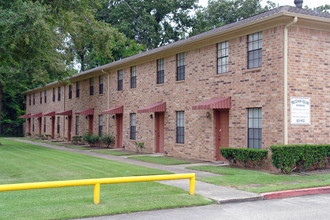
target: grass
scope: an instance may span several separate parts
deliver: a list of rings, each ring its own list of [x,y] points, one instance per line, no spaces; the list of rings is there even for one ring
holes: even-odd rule
[[[111,150],[104,149],[100,150],[93,150],[92,152],[100,153],[105,154],[116,156],[120,156],[135,155],[132,153],[124,152],[115,150]]]
[[[93,186],[67,187],[46,189],[0,192],[0,207],[1,219],[69,219],[123,213],[147,210],[179,207],[210,204],[213,202],[208,199],[199,195],[191,196],[185,190],[155,182],[143,182],[141,183],[134,183],[101,185],[101,201],[99,205],[93,205]],[[2,146],[0,146],[0,184],[65,180],[144,175],[165,174],[169,172],[102,159],[90,156],[48,148],[27,143],[18,142],[5,139],[0,139]]]
[[[132,157],[129,157],[129,159],[133,159],[147,162],[160,164],[167,165],[173,165],[186,164],[190,164],[190,162],[182,160],[180,160],[168,157],[163,157],[145,156],[136,156]]]
[[[223,175],[224,176],[209,177],[199,178],[199,180],[217,185],[224,186],[228,186],[237,188],[241,190],[257,193],[269,192],[276,191],[292,189],[308,188],[313,187],[326,186],[330,186],[330,174],[300,175],[295,174],[289,175],[272,174],[260,171],[255,171],[235,168],[231,168],[218,166],[212,166],[207,165],[201,166],[188,167],[189,169],[210,172]]]

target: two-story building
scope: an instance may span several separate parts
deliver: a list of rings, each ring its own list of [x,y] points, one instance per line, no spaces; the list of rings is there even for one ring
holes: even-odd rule
[[[53,138],[71,140],[72,136],[81,135],[88,132],[100,135],[107,134],[116,136],[116,147],[135,150],[134,141],[145,142],[144,152],[165,152],[172,156],[214,161],[221,159],[218,147],[265,148],[275,144],[329,144],[330,124],[330,14],[287,6],[283,6],[272,10],[151,50],[77,74],[69,79],[70,83],[56,82],[26,92],[26,107],[27,131],[33,135],[48,134]]]

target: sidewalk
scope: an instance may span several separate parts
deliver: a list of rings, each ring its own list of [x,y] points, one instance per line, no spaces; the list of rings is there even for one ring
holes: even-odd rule
[[[10,138],[12,140],[24,142],[51,148],[61,150],[83,154],[105,159],[136,165],[151,168],[167,171],[175,173],[190,173],[194,172],[196,174],[196,178],[204,177],[219,176],[219,175],[207,172],[199,171],[195,171],[188,169],[184,168],[188,166],[207,165],[215,165],[214,163],[204,162],[204,163],[177,165],[167,165],[155,164],[136,160],[130,159],[126,156],[115,156],[93,152],[89,150],[82,150],[70,148],[43,143],[29,141],[25,140]],[[263,196],[258,194],[242,191],[226,187],[217,186],[212,184],[207,183],[196,180],[195,187],[195,193],[206,197],[214,201],[219,204],[248,201],[261,200],[263,199]],[[160,181],[161,183],[181,188],[189,192],[189,180],[171,180],[169,181]]]

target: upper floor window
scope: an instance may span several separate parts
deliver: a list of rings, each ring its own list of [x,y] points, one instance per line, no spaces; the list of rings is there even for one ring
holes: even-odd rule
[[[94,78],[90,78],[90,95],[93,95],[94,91],[94,88],[93,90],[94,86]]]
[[[40,91],[40,104],[42,104],[42,91]]]
[[[103,125],[103,115],[99,115],[99,137],[103,136],[102,135]]]
[[[158,60],[157,61],[157,84],[163,84],[164,82],[164,60],[163,58]]]
[[[217,74],[224,73],[228,72],[228,41],[220,43],[217,44]]]
[[[185,53],[179,53],[179,55],[178,53],[176,57],[177,65],[177,74],[176,79],[177,81],[184,80],[185,80]]]
[[[262,147],[262,109],[260,108],[251,108],[249,109],[248,110],[248,148],[261,149]]]
[[[33,95],[33,105],[35,105],[35,92]]]
[[[247,57],[248,65],[248,69],[259,67],[263,66],[262,65],[262,32],[258,32],[250,35],[248,35],[248,59]]]
[[[69,99],[72,99],[72,85],[69,85]]]
[[[29,94],[29,105],[31,105],[31,94]]]
[[[80,94],[80,82],[76,82],[76,98],[79,98]]]
[[[118,91],[124,90],[123,89],[123,70],[119,70],[118,73]]]
[[[134,67],[131,67],[131,88],[136,88],[136,66],[132,66]]]
[[[103,87],[104,81],[104,77],[105,76],[101,75],[99,77],[99,94],[103,94]]]
[[[44,103],[47,103],[47,90],[45,90],[44,93]]]
[[[131,113],[130,116],[130,138],[131,140],[135,140],[136,138],[136,115],[135,113]]]
[[[176,143],[184,143],[184,134],[185,126],[184,111],[177,111],[176,114]]]
[[[55,97],[55,88],[53,88],[53,101],[54,103],[56,98]]]
[[[58,101],[61,101],[61,87],[58,87]]]

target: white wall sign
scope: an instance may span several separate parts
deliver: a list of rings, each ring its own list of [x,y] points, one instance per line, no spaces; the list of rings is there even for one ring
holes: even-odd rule
[[[304,125],[308,125],[311,123],[310,116],[310,98],[300,97],[291,97],[290,100],[291,120],[291,124]]]

